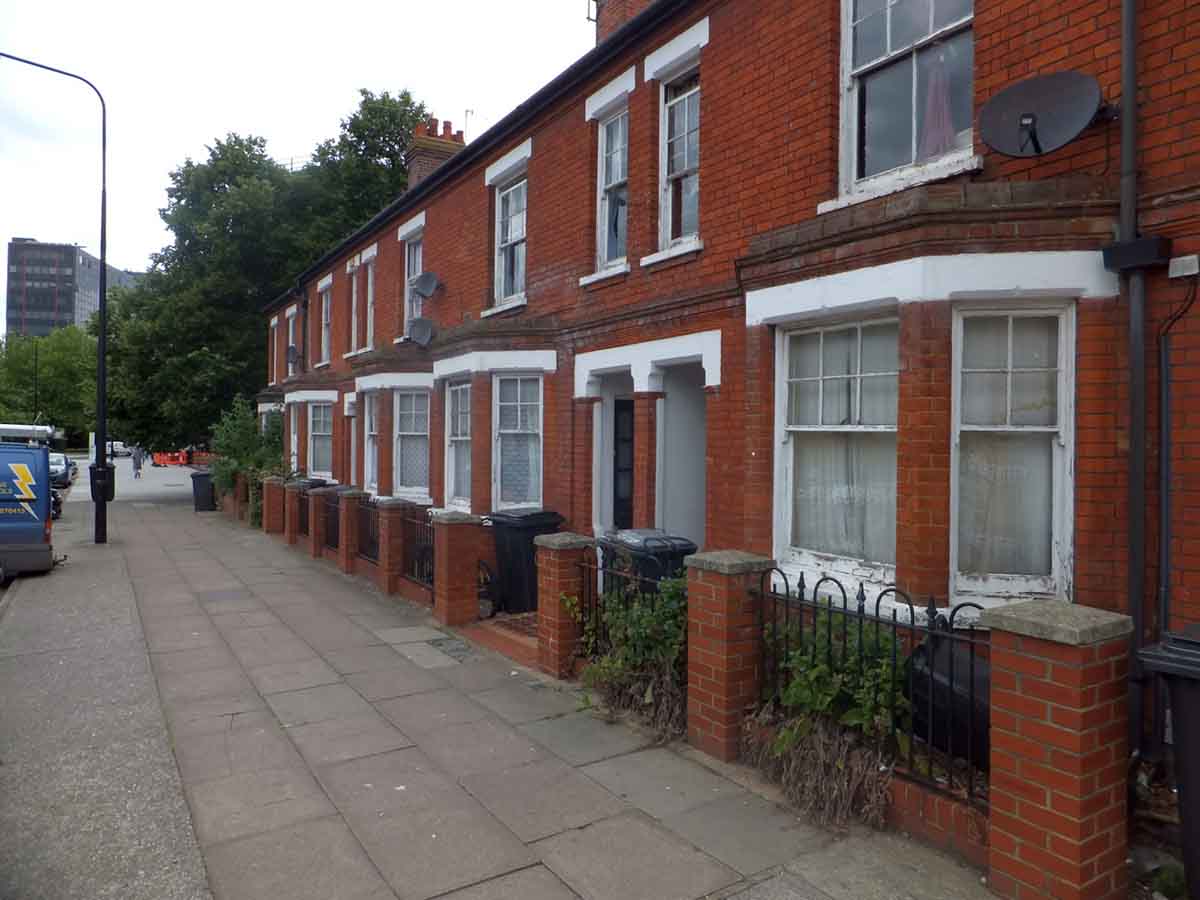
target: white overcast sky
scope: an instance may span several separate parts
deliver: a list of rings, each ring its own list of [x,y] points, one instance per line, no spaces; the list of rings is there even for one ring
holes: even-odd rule
[[[207,145],[230,132],[266,137],[272,157],[301,164],[320,140],[337,135],[340,120],[357,108],[359,88],[396,93],[406,87],[438,117],[463,128],[465,110],[474,110],[465,127],[467,141],[475,138],[594,45],[594,25],[587,21],[588,0],[459,0],[313,4],[218,0],[201,3],[56,0],[49,4],[0,0],[0,50],[81,74],[103,91],[108,107],[108,262],[122,269],[143,270],[170,238],[157,212],[166,205],[167,174],[187,158],[204,159]],[[7,243],[15,236],[82,245],[99,254],[99,104],[85,84],[0,58],[0,253],[7,273]]]

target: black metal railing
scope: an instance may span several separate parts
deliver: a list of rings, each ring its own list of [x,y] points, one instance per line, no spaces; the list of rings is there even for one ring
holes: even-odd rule
[[[324,525],[324,543],[327,548],[336,550],[339,546],[340,530],[340,496],[336,493],[329,493],[323,497]]]
[[[937,608],[932,599],[920,610],[903,591],[890,586],[869,602],[861,585],[852,596],[836,578],[822,576],[809,591],[802,576],[793,587],[784,573],[777,569],[765,573],[752,594],[760,613],[762,705],[774,707],[781,718],[818,711],[859,730],[894,759],[897,774],[962,798],[983,810],[987,805],[990,664],[988,633],[973,625],[980,605],[964,602],[951,608]]]
[[[594,659],[604,655],[612,649],[612,639],[605,610],[616,604],[627,610],[636,602],[654,604],[658,598],[661,580],[665,577],[673,577],[675,573],[669,573],[651,558],[635,562],[630,557],[603,551],[598,561],[587,558],[580,563],[581,577],[581,588],[575,613],[580,627],[580,638],[576,652],[579,657]]]
[[[301,489],[298,493],[298,504],[297,535],[306,536],[310,535],[309,514],[309,493],[308,489]]]
[[[434,528],[428,512],[428,508],[414,505],[406,505],[401,518],[403,539],[404,571],[405,576],[431,589],[434,585]]]
[[[380,547],[379,510],[377,503],[373,499],[363,498],[359,501],[357,512],[357,550],[359,557],[378,563]]]

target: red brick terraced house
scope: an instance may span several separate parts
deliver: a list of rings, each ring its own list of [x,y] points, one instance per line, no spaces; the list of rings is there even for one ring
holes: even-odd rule
[[[1195,288],[1193,277],[1169,278],[1165,264],[1144,272],[1144,318],[1130,315],[1130,276],[1106,269],[1103,250],[1120,238],[1121,123],[1104,115],[1060,150],[1024,160],[999,155],[980,139],[979,110],[1004,88],[1035,75],[1074,69],[1097,79],[1105,103],[1131,114],[1121,83],[1121,0],[820,0],[608,0],[599,4],[598,46],[470,145],[435,121],[413,141],[410,189],[317,262],[267,310],[271,390],[284,398],[288,447],[296,469],[374,493],[477,514],[526,506],[561,512],[569,530],[591,536],[612,528],[661,527],[712,549],[740,549],[774,558],[787,574],[833,574],[874,594],[889,584],[944,603],[1050,597],[1127,613],[1151,637],[1160,557],[1158,334]],[[1200,5],[1178,0],[1144,0],[1137,21],[1135,233],[1170,239],[1172,258],[1200,253]],[[1172,324],[1172,399],[1169,611],[1175,624],[1200,621],[1200,416],[1200,328],[1193,314]]]

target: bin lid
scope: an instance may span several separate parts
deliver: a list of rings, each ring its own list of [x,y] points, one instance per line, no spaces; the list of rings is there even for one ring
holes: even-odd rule
[[[1138,654],[1143,665],[1148,671],[1170,676],[1184,677],[1200,681],[1200,638],[1177,634],[1167,633],[1161,642],[1141,649]]]
[[[669,534],[662,529],[622,529],[605,535],[602,542],[650,554],[663,553],[696,553],[697,545],[687,537]]]
[[[544,527],[555,528],[565,520],[558,512],[534,507],[505,510],[501,512],[490,512],[489,517],[493,523],[521,528]]]

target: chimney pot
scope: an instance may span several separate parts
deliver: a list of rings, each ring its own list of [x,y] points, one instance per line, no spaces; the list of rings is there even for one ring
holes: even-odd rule
[[[452,139],[452,125],[450,120],[444,120],[442,124],[443,126],[443,130],[442,137],[445,139]]]
[[[458,130],[455,134],[454,138],[456,142],[461,144],[465,144],[464,133],[462,130]]]
[[[429,130],[429,135],[436,137],[439,131],[439,119],[431,117],[430,121]]]

